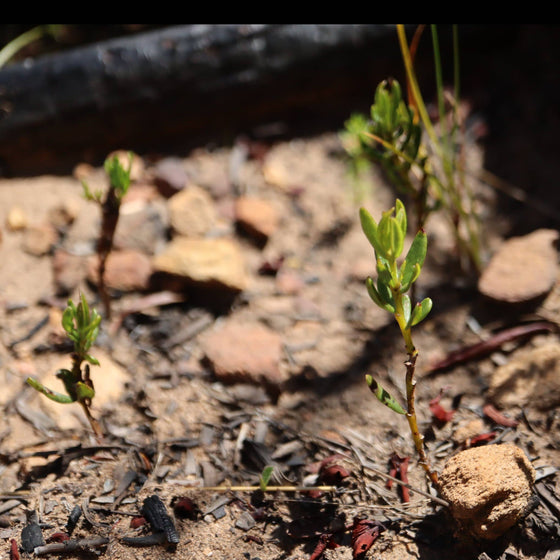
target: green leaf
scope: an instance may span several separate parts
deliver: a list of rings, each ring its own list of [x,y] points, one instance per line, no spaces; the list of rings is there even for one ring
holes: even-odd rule
[[[99,360],[88,354],[84,356],[84,360],[91,364],[91,365],[95,365],[99,366],[100,365]]]
[[[410,325],[411,327],[419,323],[427,317],[432,308],[433,303],[430,298],[426,298],[421,302],[416,304],[412,313],[410,321]]]
[[[60,403],[65,404],[69,404],[75,402],[69,395],[65,395],[61,393],[56,392],[46,387],[42,384],[33,378],[29,377],[25,380],[30,386],[44,395],[51,400]]]
[[[95,392],[93,388],[86,384],[82,382],[76,382],[76,394],[78,402],[82,402],[93,399]]]
[[[388,407],[392,410],[400,414],[406,415],[406,412],[396,399],[380,385],[375,380],[371,375],[367,374],[365,377],[368,385],[371,391],[381,403]]]
[[[416,235],[410,247],[406,257],[400,269],[401,283],[401,293],[407,292],[412,283],[415,282],[419,275],[422,267],[424,263],[427,252],[427,234],[421,229]]]
[[[391,290],[391,286],[393,282],[393,279],[389,268],[383,266],[382,267],[378,259],[378,266],[377,291],[381,299],[385,304],[390,305],[393,310],[395,309],[395,304],[393,295],[393,291]]]
[[[406,210],[404,205],[400,199],[397,199],[395,205],[395,218],[400,228],[403,238],[406,236],[407,230],[407,219]]]
[[[396,260],[402,252],[404,244],[404,236],[398,221],[392,214],[394,212],[394,208],[389,211],[384,213],[378,225],[377,232],[377,238],[382,250],[381,255],[388,259],[390,262]]]
[[[373,280],[370,276],[366,280],[366,285],[368,293],[370,297],[374,302],[377,306],[391,313],[394,313],[395,309],[393,305],[384,301],[375,287]]]
[[[272,475],[274,467],[272,466],[266,466],[263,470],[260,476],[260,480],[259,484],[260,488],[263,492],[266,491]]]
[[[364,208],[360,208],[359,212],[362,229],[368,240],[374,249],[376,253],[379,253],[379,249],[380,249],[377,237],[377,231],[378,227],[375,221],[369,212]]]
[[[409,296],[405,294],[405,295],[402,296],[402,303],[403,307],[404,319],[407,324],[410,320],[411,316],[411,301]]]
[[[72,308],[69,306],[63,311],[62,318],[61,322],[64,330],[69,334],[74,330],[74,313]]]

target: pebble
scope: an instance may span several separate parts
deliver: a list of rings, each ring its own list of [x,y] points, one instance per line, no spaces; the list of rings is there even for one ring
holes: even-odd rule
[[[185,236],[192,237],[203,237],[207,234],[216,226],[217,220],[217,213],[212,199],[208,193],[203,189],[194,185],[192,185],[171,197],[168,202],[170,224],[175,233]]]
[[[28,220],[26,215],[22,208],[15,206],[10,209],[6,218],[6,228],[10,231],[18,231],[22,230],[26,228],[28,224]]]
[[[64,296],[73,292],[87,276],[86,257],[81,255],[77,255],[69,252],[63,249],[57,249],[54,253],[52,260],[53,279],[56,294],[60,296]]]
[[[549,342],[531,349],[520,349],[513,354],[509,362],[499,367],[494,371],[490,380],[488,394],[490,399],[500,408],[523,407],[529,405],[541,410],[550,410],[560,405],[560,344],[556,342]]]
[[[230,238],[202,239],[189,238],[180,236],[171,240],[164,250],[153,258],[153,270],[183,278],[189,282],[205,287],[218,287],[234,291],[242,291],[246,289],[248,280],[243,255],[238,244]]]
[[[278,216],[274,207],[268,201],[253,197],[244,196],[237,199],[235,203],[235,215],[238,226],[246,233],[259,242],[265,242],[271,237],[278,227]]]
[[[124,292],[140,291],[144,291],[149,288],[152,271],[151,259],[142,252],[133,250],[117,250],[110,253],[106,263],[105,278],[105,283],[108,288]],[[88,259],[88,277],[91,282],[97,285],[98,277],[98,258],[96,254]]]
[[[535,479],[535,470],[522,450],[512,443],[498,445],[490,445],[468,449],[452,457],[446,464],[440,477],[441,497],[449,502],[452,513],[457,522],[470,533],[476,537],[487,540],[493,540],[501,536],[521,519],[528,511],[531,503],[532,489]]]
[[[201,337],[201,344],[204,354],[211,365],[215,375],[218,380],[225,383],[250,383],[259,384],[263,383],[268,386],[279,386],[284,380],[280,365],[282,354],[282,338],[277,333],[266,327],[257,323],[253,324],[245,324],[239,319],[230,319],[221,324]]]
[[[42,224],[28,227],[25,231],[23,242],[23,248],[26,253],[36,256],[43,256],[49,254],[54,246],[57,242],[59,237],[55,228],[49,224]]]
[[[482,294],[495,301],[509,303],[525,303],[542,297],[549,293],[556,283],[559,270],[556,244],[558,240],[558,231],[549,229],[540,229],[522,237],[514,237],[504,242],[490,261],[479,280],[479,290]]]
[[[154,182],[161,194],[168,198],[184,189],[188,182],[189,178],[182,161],[178,158],[168,157],[157,162],[154,167]]]
[[[134,249],[150,255],[156,254],[164,247],[166,240],[166,235],[169,224],[169,219],[166,205],[157,200],[151,201],[139,198],[135,198],[122,203],[114,239],[114,247],[120,249]]]

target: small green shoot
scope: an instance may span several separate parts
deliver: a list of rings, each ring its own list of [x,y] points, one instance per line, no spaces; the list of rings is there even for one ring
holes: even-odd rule
[[[95,309],[90,309],[85,297],[82,293],[77,307],[70,299],[62,317],[62,325],[69,339],[73,342],[74,350],[72,354],[72,369],[59,369],[55,375],[63,382],[66,394],[53,391],[32,377],[28,377],[26,381],[29,385],[53,401],[64,404],[77,402],[81,405],[96,436],[102,437],[102,432],[98,423],[93,417],[90,410],[91,402],[95,394],[93,383],[90,377],[90,365],[99,365],[98,360],[88,353],[98,336],[101,318]],[[85,361],[86,363],[82,372],[82,365]]]
[[[383,214],[377,223],[366,209],[360,208],[360,219],[363,231],[374,250],[376,261],[377,279],[376,283],[370,276],[366,281],[367,292],[376,305],[394,315],[403,337],[408,358],[406,362],[406,409],[370,375],[366,375],[366,381],[373,394],[386,406],[398,413],[406,415],[420,462],[432,481],[437,486],[437,473],[431,469],[424,449],[423,438],[419,431],[415,409],[415,368],[418,352],[412,340],[412,328],[426,318],[432,309],[432,300],[428,297],[414,304],[408,293],[419,277],[427,252],[427,235],[422,229],[417,232],[404,259],[401,259],[408,225],[407,213],[404,205],[398,198],[394,207]]]
[[[264,492],[267,490],[269,483],[273,473],[274,467],[272,466],[266,466],[263,470],[260,476],[259,483],[260,490]]]
[[[102,224],[97,246],[98,261],[98,287],[100,296],[103,302],[106,316],[109,320],[111,313],[111,301],[106,287],[105,278],[106,264],[113,247],[113,241],[119,218],[121,203],[129,188],[131,181],[131,170],[134,155],[129,152],[129,161],[126,169],[121,163],[119,157],[115,154],[105,159],[104,168],[109,180],[109,187],[105,196],[100,191],[92,192],[86,182],[82,182],[85,198],[101,205],[102,215]]]
[[[349,156],[354,176],[358,178],[371,163],[380,166],[391,184],[412,203],[416,229],[423,229],[431,213],[441,211],[449,224],[465,269],[471,268],[478,273],[481,267],[480,246],[480,225],[473,195],[468,187],[460,157],[462,144],[460,134],[461,126],[458,115],[459,91],[459,65],[457,28],[453,26],[454,68],[454,96],[446,95],[443,84],[437,26],[431,25],[439,116],[439,129],[432,124],[418,85],[413,62],[422,26],[409,47],[403,25],[396,25],[407,79],[408,103],[404,98],[400,84],[394,79],[383,80],[377,87],[369,117],[355,113],[347,121],[340,138]]]

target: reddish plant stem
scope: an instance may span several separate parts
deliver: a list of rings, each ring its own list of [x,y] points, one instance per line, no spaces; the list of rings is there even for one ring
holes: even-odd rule
[[[409,355],[409,359],[405,362],[406,370],[407,415],[406,415],[414,442],[419,458],[419,462],[436,488],[436,490],[439,486],[437,473],[431,467],[425,451],[423,439],[424,439],[419,430],[415,408],[415,395],[416,381],[414,377],[416,364],[418,353],[415,348]]]
[[[99,259],[98,272],[98,285],[100,296],[103,302],[107,319],[110,319],[111,313],[111,307],[110,300],[105,281],[106,263],[113,246],[113,240],[119,216],[120,208],[120,200],[114,187],[110,186],[105,200],[101,206],[102,210],[102,223],[100,236],[98,241],[97,250]]]

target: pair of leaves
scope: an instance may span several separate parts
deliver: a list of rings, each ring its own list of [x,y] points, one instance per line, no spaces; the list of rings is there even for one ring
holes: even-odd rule
[[[32,377],[28,377],[26,381],[33,388],[51,400],[63,404],[70,404],[76,402],[84,402],[90,400],[94,397],[95,393],[94,389],[82,381],[74,382],[72,371],[63,369],[57,372],[57,376],[63,380],[67,394],[57,392],[50,389]]]

